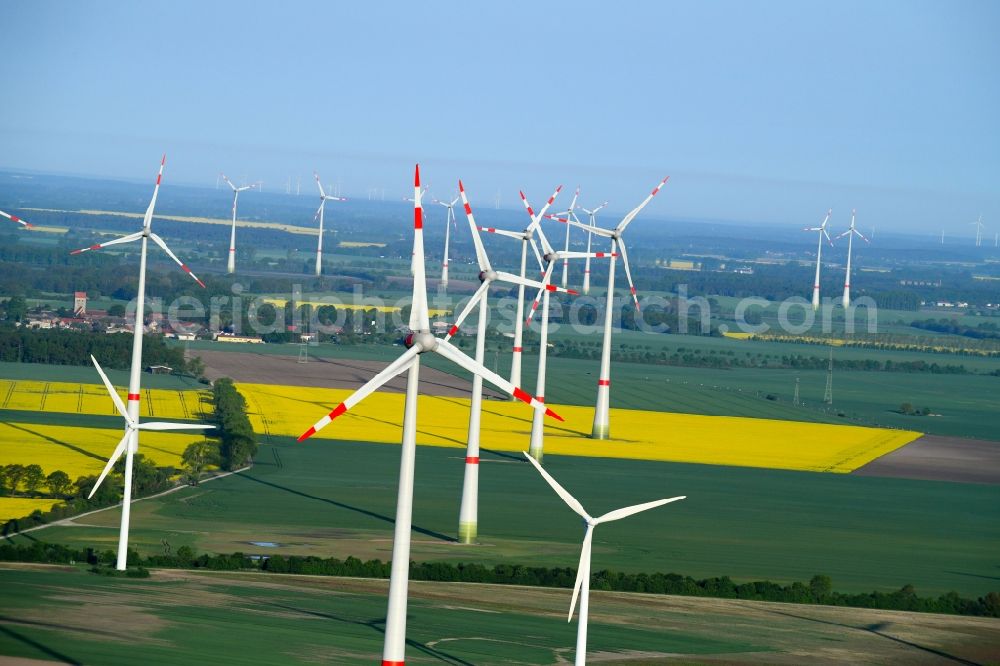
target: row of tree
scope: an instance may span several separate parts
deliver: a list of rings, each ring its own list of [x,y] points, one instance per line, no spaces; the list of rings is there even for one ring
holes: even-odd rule
[[[37,464],[10,464],[0,466],[0,490],[5,492],[12,497],[18,494],[23,486],[25,493],[32,498],[42,495],[42,489],[45,488],[49,497],[62,499],[68,497],[73,484],[72,480],[67,473],[61,470],[57,470],[46,475],[42,467]]]
[[[222,378],[214,382],[213,391],[215,409],[214,420],[217,430],[212,434],[220,439],[219,457],[222,469],[233,470],[241,468],[249,464],[257,453],[258,445],[256,435],[246,413],[246,400],[236,389],[232,379]]]
[[[699,579],[672,573],[626,573],[602,569],[592,574],[591,588],[601,590],[796,603],[993,617],[1000,617],[1000,593],[991,592],[977,599],[963,598],[953,591],[938,597],[919,597],[911,584],[893,592],[844,593],[835,591],[830,576],[816,575],[808,583],[796,582],[785,585],[768,581],[737,583],[727,576]],[[197,555],[190,546],[182,546],[175,551],[141,558],[134,550],[129,552],[129,565],[136,566],[225,570],[259,570],[271,573],[376,578],[389,578],[390,563],[375,559],[366,561],[351,557],[344,560],[311,556],[249,556],[243,553]],[[545,587],[572,588],[577,572],[571,568],[551,568],[501,564],[490,567],[479,564],[436,562],[410,563],[410,580],[521,585]],[[98,552],[35,541],[25,545],[6,543],[0,545],[0,561],[17,561],[59,563],[86,562],[92,564],[111,563],[114,557],[112,551]]]
[[[7,327],[0,327],[0,361],[62,365],[91,365],[92,354],[104,368],[128,369],[131,361],[133,335],[129,333],[117,333],[111,334],[63,329],[31,329]],[[168,346],[161,335],[146,335],[144,339],[142,361],[144,365],[166,365],[179,372],[186,371],[188,365],[181,348]]]

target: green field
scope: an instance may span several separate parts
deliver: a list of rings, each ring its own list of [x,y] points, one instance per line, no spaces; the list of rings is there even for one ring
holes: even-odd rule
[[[2,655],[62,663],[133,664],[221,663],[229,664],[340,664],[377,663],[382,649],[386,581],[162,571],[145,580],[107,579],[69,567],[25,567],[0,565],[0,586],[15,593],[0,597],[0,651]],[[794,663],[804,654],[820,654],[845,663],[933,663],[934,658],[981,664],[1000,649],[998,620],[823,607],[597,592],[592,595],[587,655],[604,663],[703,663],[708,660],[730,663]],[[464,665],[565,663],[572,658],[577,624],[564,621],[570,591],[444,583],[414,583],[410,585],[407,633],[407,663]]]
[[[997,573],[1000,532],[1000,487],[714,466],[547,456],[547,468],[594,513],[661,497],[684,494],[690,499],[598,529],[594,544],[594,567],[639,572],[673,572],[699,577],[729,575],[738,580],[806,581],[817,572],[831,576],[836,590],[848,591],[893,590],[912,583],[920,594],[935,595],[954,590],[965,596],[978,596],[1000,588]],[[190,544],[198,551],[303,554],[390,560],[399,447],[391,445],[340,443],[295,444],[287,440],[263,447],[253,470],[133,506],[132,544],[145,554],[162,552],[165,540],[172,548]],[[576,567],[581,531],[579,522],[527,464],[510,455],[483,453],[480,492],[480,546],[454,544],[463,465],[461,451],[423,447],[418,450],[413,559]],[[117,539],[118,511],[113,509],[83,518],[77,526],[55,526],[20,537],[113,549]],[[251,546],[251,541],[280,542],[277,550]]]
[[[0,378],[6,379],[79,383],[100,385],[102,381],[93,365],[83,366],[55,365],[10,362],[0,362]],[[141,376],[141,384],[143,389],[204,390],[207,386],[190,377],[174,375],[152,374],[144,372]],[[104,369],[114,386],[128,386],[128,370]]]

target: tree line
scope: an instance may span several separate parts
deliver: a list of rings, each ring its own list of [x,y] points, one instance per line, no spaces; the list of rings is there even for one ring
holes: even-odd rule
[[[11,362],[90,366],[92,354],[104,368],[128,369],[131,362],[133,333],[107,333],[61,329],[35,329],[0,327],[0,361]],[[144,335],[142,365],[166,365],[177,371],[185,371],[189,368],[182,349],[168,346],[162,335]]]
[[[592,573],[591,588],[597,590],[793,603],[992,617],[1000,617],[1000,593],[992,592],[975,599],[963,598],[954,591],[935,597],[918,595],[911,584],[892,592],[843,593],[834,590],[831,578],[824,575],[813,576],[808,582],[795,582],[785,585],[769,581],[738,583],[727,576],[698,579],[673,573],[626,573],[605,569]],[[222,571],[255,570],[269,573],[374,578],[389,578],[391,564],[377,559],[365,561],[352,557],[344,559],[309,556],[250,556],[240,552],[228,554],[198,554],[188,545],[171,552],[143,557],[130,549],[128,559],[129,566],[213,570]],[[498,564],[492,567],[474,563],[410,562],[410,580],[477,583],[563,588],[572,588],[577,574],[573,568],[532,567],[513,564]],[[34,541],[28,544],[3,543],[0,547],[0,560],[67,564],[77,562],[110,566],[116,555],[110,550],[102,552]]]

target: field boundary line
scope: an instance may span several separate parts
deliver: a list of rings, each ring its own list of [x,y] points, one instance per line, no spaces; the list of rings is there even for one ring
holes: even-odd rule
[[[122,507],[122,501],[112,505],[61,519],[57,521],[36,526],[1,536],[6,539],[34,531],[54,526],[73,526],[70,522],[105,511]],[[156,494],[133,500],[133,504],[162,497],[191,486],[187,484],[181,484]],[[237,470],[221,473],[199,481],[198,485],[219,479],[251,469],[253,465],[249,465]]]

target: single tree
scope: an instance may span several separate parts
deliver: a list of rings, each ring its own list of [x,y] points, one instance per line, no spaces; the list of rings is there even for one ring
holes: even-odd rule
[[[51,494],[58,497],[66,497],[72,483],[68,474],[61,470],[57,470],[46,476],[46,484]]]
[[[208,465],[219,464],[219,450],[217,445],[207,440],[204,440],[190,444],[182,454],[182,461],[188,473],[191,485],[196,485],[200,476]]]
[[[29,494],[35,494],[38,489],[42,484],[45,478],[44,472],[41,466],[37,464],[30,464],[25,467],[23,481],[26,489]]]
[[[5,468],[6,485],[11,496],[15,495],[24,478],[26,471],[26,466],[19,464],[9,464]]]

